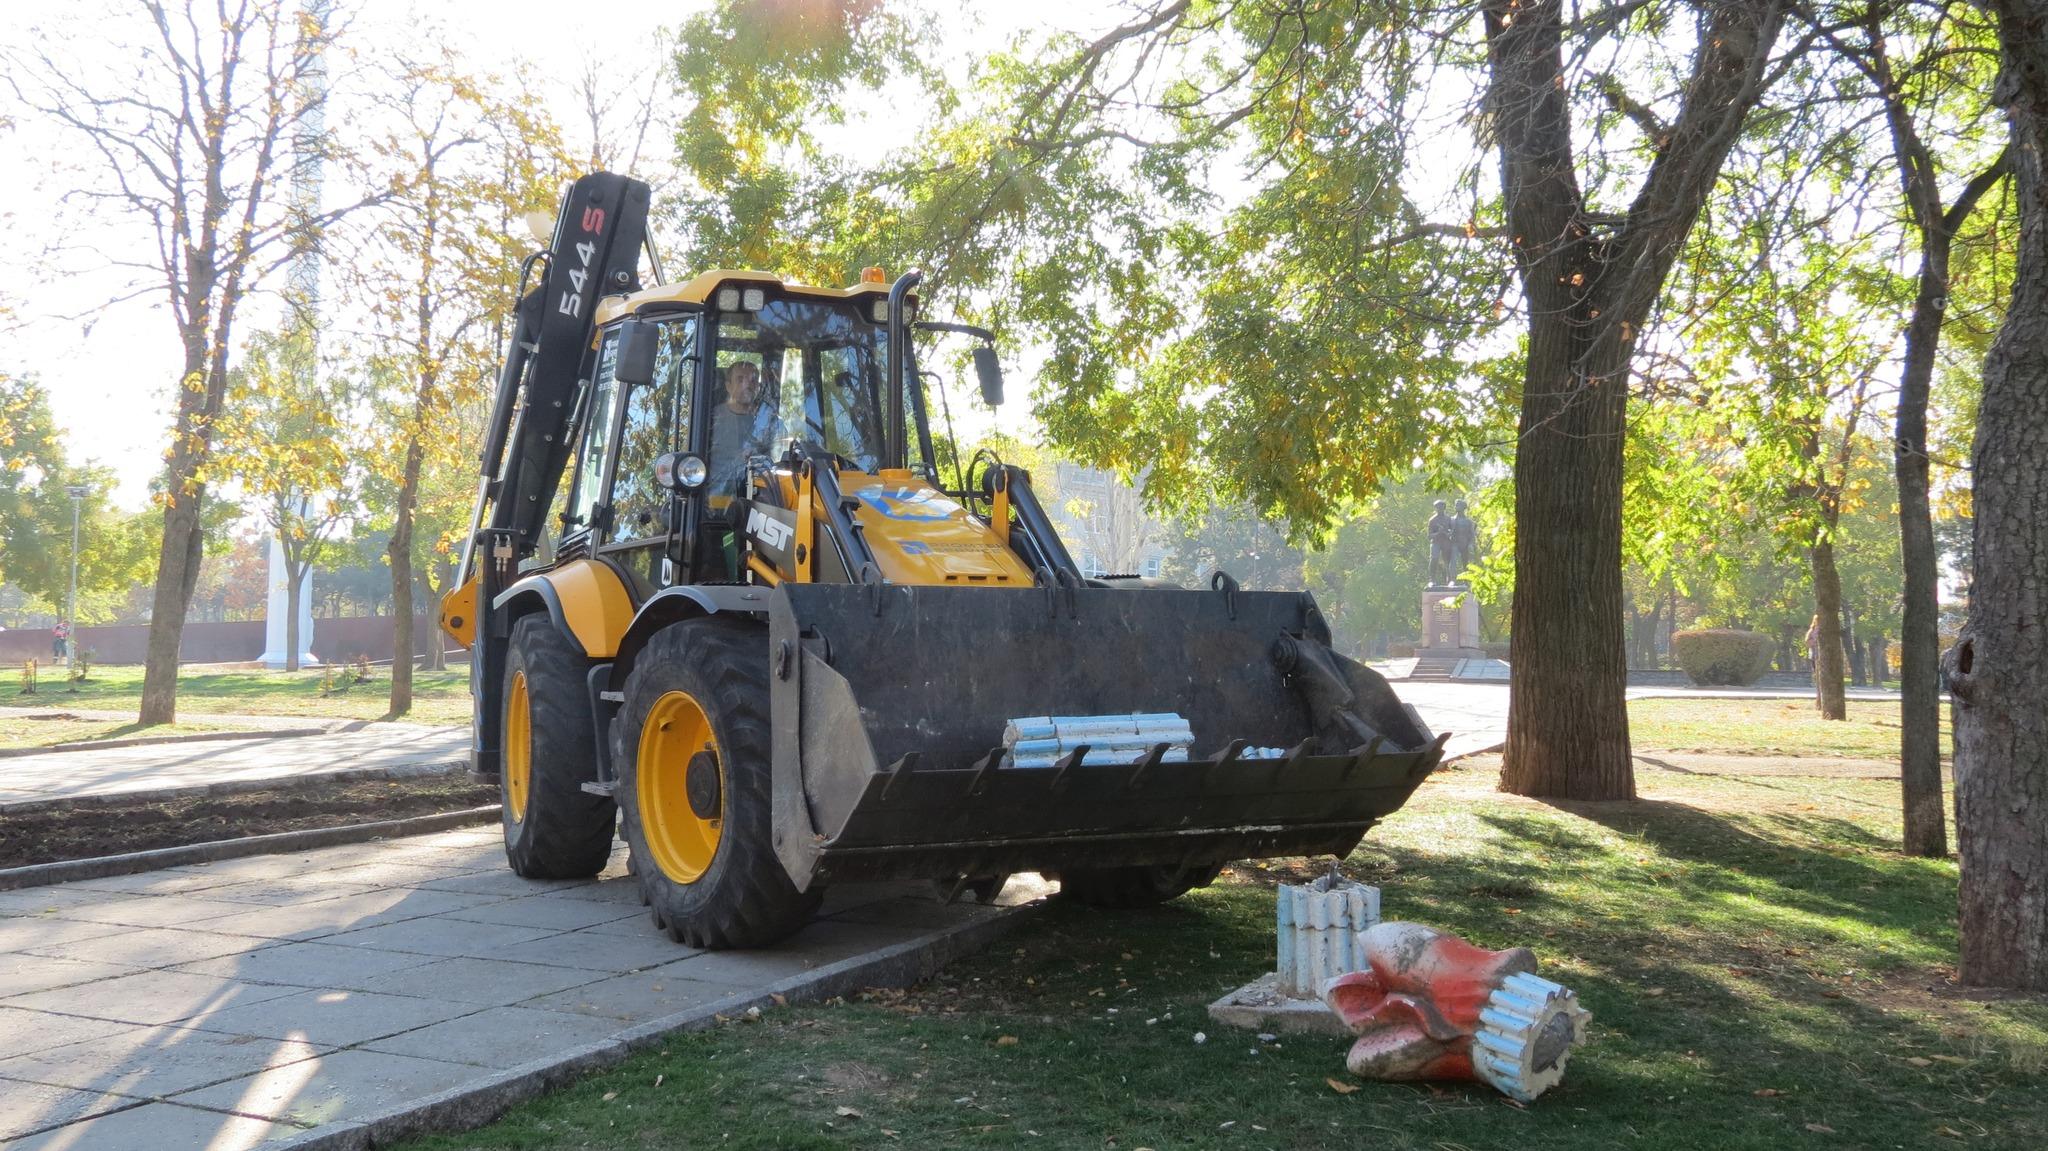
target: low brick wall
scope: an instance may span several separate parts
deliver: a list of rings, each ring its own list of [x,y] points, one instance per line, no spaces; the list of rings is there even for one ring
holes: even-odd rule
[[[323,662],[348,662],[362,656],[375,661],[391,660],[394,648],[392,617],[316,618],[310,651]],[[187,663],[219,663],[253,661],[262,655],[266,625],[261,620],[228,622],[188,622],[181,637],[180,660]],[[149,627],[145,624],[79,628],[74,637],[99,665],[138,664],[144,662]],[[0,664],[16,665],[32,657],[47,662],[53,657],[49,629],[0,631]],[[421,651],[438,638],[452,651],[460,650],[440,632],[433,617],[421,616],[415,622],[414,646]]]

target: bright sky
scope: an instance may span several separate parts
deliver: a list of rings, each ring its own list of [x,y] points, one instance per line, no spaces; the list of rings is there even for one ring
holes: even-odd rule
[[[51,242],[53,207],[83,182],[91,160],[53,126],[22,115],[11,130],[0,130],[0,169],[13,177],[0,183],[0,299],[17,307],[26,323],[0,341],[0,368],[37,375],[50,389],[55,412],[73,454],[113,466],[121,477],[117,502],[139,507],[160,467],[169,418],[168,394],[181,362],[174,329],[158,288],[126,302],[105,306],[138,283],[129,273],[104,267],[105,257],[77,256],[52,269],[36,257]],[[705,6],[702,2],[617,4],[576,12],[531,0],[337,0],[351,27],[349,42],[362,50],[413,39],[423,25],[439,25],[478,70],[493,70],[523,59],[552,81],[546,94],[574,145],[585,119],[571,88],[591,58],[618,60],[623,71],[636,72],[654,57],[657,33]],[[93,62],[93,43],[107,44],[103,30],[135,19],[121,0],[104,0],[104,7],[0,4],[0,43],[51,42],[53,54],[77,54],[92,62],[119,63],[111,45]],[[1000,43],[1027,26],[1091,27],[1115,17],[1109,5],[1058,0],[1033,6],[988,2],[957,25],[983,43]],[[149,235],[132,219],[92,220],[91,242],[104,254],[149,250]],[[262,326],[271,310],[259,299],[236,325],[243,336]],[[1012,394],[1021,398],[1024,380],[1013,371]],[[651,141],[651,152],[665,153],[666,141]]]

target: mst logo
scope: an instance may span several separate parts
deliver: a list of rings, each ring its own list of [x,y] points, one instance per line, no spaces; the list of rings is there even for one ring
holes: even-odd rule
[[[766,514],[759,508],[750,508],[746,528],[747,532],[760,540],[766,546],[777,549],[786,549],[793,535],[793,526]]]

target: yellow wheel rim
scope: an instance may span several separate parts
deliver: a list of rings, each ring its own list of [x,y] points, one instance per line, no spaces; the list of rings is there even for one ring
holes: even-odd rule
[[[656,700],[641,731],[636,760],[636,796],[642,830],[653,863],[672,881],[683,884],[695,883],[710,868],[721,837],[725,777],[723,757],[704,709],[687,693],[672,690]],[[717,765],[717,812],[708,818],[698,814],[689,798],[686,779],[691,760],[700,753],[709,753]]]
[[[515,671],[507,698],[504,730],[504,772],[509,812],[514,823],[522,823],[526,812],[531,779],[530,704],[527,679],[523,671]]]

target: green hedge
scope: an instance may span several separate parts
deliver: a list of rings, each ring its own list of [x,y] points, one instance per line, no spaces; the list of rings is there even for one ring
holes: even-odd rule
[[[1771,638],[1760,633],[1730,629],[1704,629],[1676,632],[1672,637],[1672,648],[1676,661],[1694,683],[1702,686],[1719,685],[1747,686],[1754,683],[1768,670],[1775,645]]]

